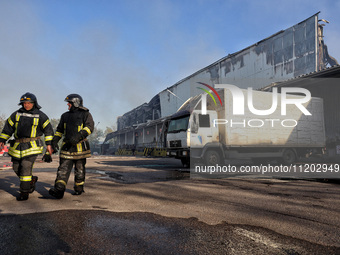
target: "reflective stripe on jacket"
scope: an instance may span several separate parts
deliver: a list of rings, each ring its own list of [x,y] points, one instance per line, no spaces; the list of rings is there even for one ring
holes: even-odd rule
[[[94,122],[92,116],[89,111],[80,108],[76,108],[66,112],[62,115],[55,134],[53,141],[57,143],[63,136],[64,139],[61,147],[60,156],[61,158],[70,159],[79,159],[91,157],[90,145],[86,137],[92,133],[94,128]],[[79,137],[78,143],[72,143],[72,138]]]
[[[30,140],[29,138],[37,138],[44,135],[46,145],[50,145],[53,137],[53,129],[51,124],[46,114],[34,107],[31,111],[27,111],[23,108],[21,108],[17,111],[11,114],[11,115],[7,120],[0,136],[0,142],[5,142],[13,135],[15,139],[10,142],[10,147],[8,151],[9,155],[16,158],[20,159],[27,156],[41,154],[43,150],[43,142],[39,139],[35,139]],[[25,141],[27,140],[27,142],[20,142],[20,140]]]

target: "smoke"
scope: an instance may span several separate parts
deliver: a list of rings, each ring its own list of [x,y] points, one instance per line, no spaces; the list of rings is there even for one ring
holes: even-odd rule
[[[66,104],[63,100],[69,93],[78,93],[83,97],[85,106],[89,108],[96,122],[100,122],[99,128],[115,125],[117,117],[150,100],[156,94],[204,65],[199,63],[209,63],[218,57],[222,53],[216,51],[213,55],[204,42],[204,38],[197,39],[178,30],[172,19],[180,14],[171,3],[155,1],[153,7],[140,14],[140,10],[143,6],[137,1],[128,6],[132,13],[139,13],[136,17],[126,17],[125,23],[134,22],[130,25],[124,25],[97,17],[93,18],[71,30],[72,24],[65,22],[56,27],[42,19],[44,8],[27,1],[13,2],[4,0],[0,5],[0,36],[6,40],[0,40],[0,46],[2,50],[2,57],[0,61],[0,81],[2,89],[1,93],[0,112],[7,115],[16,110],[19,97],[26,92],[31,92],[36,95],[43,111],[51,118],[59,118],[61,114],[67,110]],[[60,19],[64,18],[68,22],[71,17],[63,17],[60,13]]]
[[[63,99],[70,93],[78,93],[83,97],[85,106],[89,108],[96,122],[100,122],[104,125],[98,128],[115,125],[116,117],[149,100],[158,92],[152,84],[154,80],[147,68],[141,64],[136,55],[136,49],[131,45],[125,46],[121,33],[119,29],[105,22],[91,22],[86,26],[80,27],[69,37],[62,36],[53,42],[44,36],[54,29],[39,20],[39,9],[26,2],[20,2],[19,6],[11,1],[3,1],[0,5],[0,37],[4,39],[0,41],[1,54],[0,65],[0,77],[1,89],[0,112],[7,116],[17,109],[20,96],[26,92],[31,92],[36,95],[43,111],[51,118],[59,118],[61,114],[68,109]]]
[[[248,6],[235,1],[217,2],[205,1],[166,1],[151,0],[146,3],[142,1],[115,1],[95,4],[87,1],[17,1],[0,1],[0,81],[1,87],[0,114],[8,116],[18,108],[17,104],[21,95],[29,91],[36,95],[43,111],[51,118],[59,118],[67,109],[64,99],[69,93],[78,93],[84,98],[84,106],[89,108],[98,127],[102,129],[116,124],[116,118],[150,100],[158,93],[202,68],[231,53],[238,51],[276,32],[280,29],[284,29],[314,14],[318,10],[300,16],[292,21],[284,20],[285,27],[279,21],[273,22],[275,16],[284,17],[292,8],[288,6],[282,8],[279,15],[273,10],[271,1],[264,1],[259,7],[268,12],[266,17],[253,3]],[[329,54],[340,60],[340,54],[337,43],[340,36],[336,28],[339,23],[337,19],[330,33],[327,29],[325,41],[329,48]],[[267,29],[274,22],[279,28]],[[305,5],[299,5],[300,10],[310,2],[306,0]],[[324,19],[330,19],[325,14]]]

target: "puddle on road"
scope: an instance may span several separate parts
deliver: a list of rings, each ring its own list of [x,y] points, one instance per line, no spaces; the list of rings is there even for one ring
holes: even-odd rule
[[[98,170],[93,169],[89,169],[86,171],[93,173],[99,174],[102,176],[96,178],[128,184],[142,183],[146,183],[166,181],[189,179],[191,173],[182,171],[175,170],[167,171],[164,170],[160,171],[155,171],[133,172],[118,172]]]
[[[141,168],[157,168],[155,169],[160,168],[164,168],[164,165],[158,164],[148,164],[148,165],[146,164],[144,165],[137,165],[134,167]]]

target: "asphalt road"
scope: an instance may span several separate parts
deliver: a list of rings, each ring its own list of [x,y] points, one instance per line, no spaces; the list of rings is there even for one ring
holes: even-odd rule
[[[157,158],[113,157],[94,157],[88,160],[85,193],[80,196],[72,196],[73,176],[72,174],[63,200],[57,200],[49,196],[48,191],[54,183],[58,161],[56,157],[52,163],[35,162],[34,174],[39,176],[36,190],[27,201],[19,202],[14,198],[18,193],[19,181],[10,167],[9,158],[0,158],[0,254],[340,254],[340,187],[338,183],[320,181],[265,179],[191,179],[190,174],[183,169],[177,160]]]

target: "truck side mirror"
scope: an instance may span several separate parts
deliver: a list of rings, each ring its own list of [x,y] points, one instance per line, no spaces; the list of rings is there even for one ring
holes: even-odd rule
[[[197,115],[195,112],[192,116],[192,122],[190,123],[191,133],[197,133],[198,131],[198,127],[199,123],[198,122]]]

